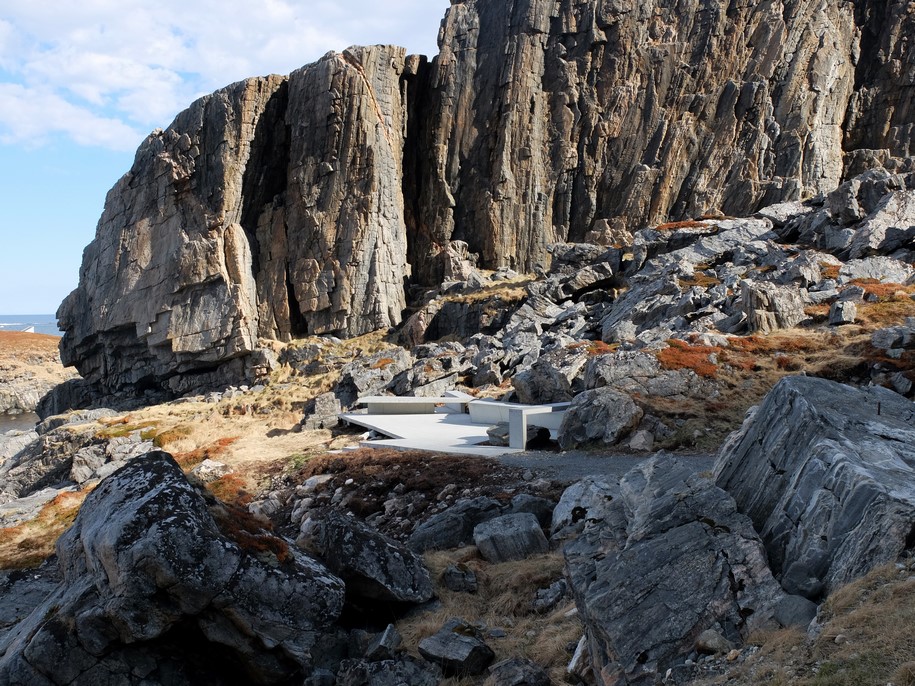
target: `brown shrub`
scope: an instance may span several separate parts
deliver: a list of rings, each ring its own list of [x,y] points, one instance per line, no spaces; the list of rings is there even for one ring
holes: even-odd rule
[[[215,496],[223,502],[243,506],[247,505],[254,499],[247,489],[247,483],[244,478],[235,473],[230,473],[207,484],[207,489]]]
[[[249,512],[243,507],[232,503],[224,503],[222,507],[213,508],[214,519],[221,531],[244,551],[254,556],[272,555],[279,563],[283,563],[290,559],[289,547],[286,541],[272,533],[272,523]]]
[[[682,229],[699,228],[716,228],[715,225],[696,220],[685,220],[683,221],[669,222],[661,224],[655,227],[656,230],[661,231],[674,231]]]

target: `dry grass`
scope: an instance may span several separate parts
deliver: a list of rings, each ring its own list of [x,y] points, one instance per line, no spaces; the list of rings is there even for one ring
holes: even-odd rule
[[[0,381],[7,381],[22,378],[57,384],[76,377],[76,371],[64,368],[60,360],[58,349],[60,338],[55,336],[20,332],[0,331]]]
[[[707,220],[685,220],[683,221],[669,222],[661,224],[655,227],[655,230],[662,231],[674,231],[684,229],[700,228],[709,229],[717,229],[717,226]]]
[[[560,553],[555,552],[516,562],[490,564],[477,557],[476,549],[472,547],[459,550],[427,554],[426,561],[436,585],[436,592],[441,603],[440,609],[403,620],[396,625],[404,640],[404,647],[414,655],[418,655],[416,648],[420,640],[438,631],[448,618],[460,617],[470,622],[482,622],[489,628],[501,628],[508,634],[502,638],[488,638],[487,642],[496,654],[496,661],[516,656],[526,657],[548,670],[554,683],[561,683],[570,657],[567,647],[581,637],[582,627],[576,615],[567,616],[575,605],[568,597],[554,611],[544,615],[537,615],[530,608],[537,591],[562,577],[563,561]],[[451,592],[439,582],[442,572],[450,563],[462,563],[475,572],[480,589],[474,594]],[[471,680],[449,679],[446,684],[471,684]]]
[[[533,275],[522,275],[514,279],[496,282],[473,292],[455,295],[446,295],[440,299],[445,302],[456,302],[468,304],[484,302],[490,300],[498,300],[505,304],[516,303],[528,296],[526,286],[534,280]]]
[[[22,523],[16,526],[0,529],[0,569],[24,569],[37,567],[54,552],[54,547],[59,537],[73,523],[84,500],[90,490],[74,492],[63,492],[44,505],[37,518]]]
[[[721,280],[715,276],[706,274],[701,271],[696,271],[690,276],[682,276],[678,277],[679,286],[683,289],[687,289],[693,287],[711,288],[722,284]]]
[[[908,568],[898,569],[892,564],[873,571],[863,578],[833,593],[821,609],[822,633],[812,642],[798,629],[752,635],[749,642],[761,646],[760,651],[743,665],[718,678],[700,683],[726,683],[738,686],[753,684],[790,684],[797,686],[915,686],[915,634],[911,629],[915,620],[915,582]]]

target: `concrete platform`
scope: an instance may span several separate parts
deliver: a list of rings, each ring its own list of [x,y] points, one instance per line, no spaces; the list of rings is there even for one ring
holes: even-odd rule
[[[342,420],[377,432],[392,438],[383,440],[365,441],[360,444],[367,447],[386,447],[403,450],[419,450],[455,454],[464,454],[493,457],[520,452],[517,448],[479,445],[488,441],[487,426],[473,422],[468,414],[437,412],[436,413],[375,415],[348,413],[339,415]]]

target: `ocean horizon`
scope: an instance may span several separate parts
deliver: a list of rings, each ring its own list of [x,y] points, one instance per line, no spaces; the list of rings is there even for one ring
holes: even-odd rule
[[[63,332],[59,330],[55,314],[24,314],[22,315],[0,315],[0,331],[33,331],[34,333],[58,336],[62,336]]]

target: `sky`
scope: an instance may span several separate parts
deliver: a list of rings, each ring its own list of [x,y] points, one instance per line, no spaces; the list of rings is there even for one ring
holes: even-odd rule
[[[451,1],[447,0],[189,0],[0,0],[0,314],[53,314],[66,295],[76,287],[83,248],[91,241],[109,189],[131,166],[136,148],[153,128],[166,128],[176,115],[198,97],[243,78],[274,73],[283,74],[351,45],[387,43],[402,45],[410,52],[435,56],[438,28]]]

